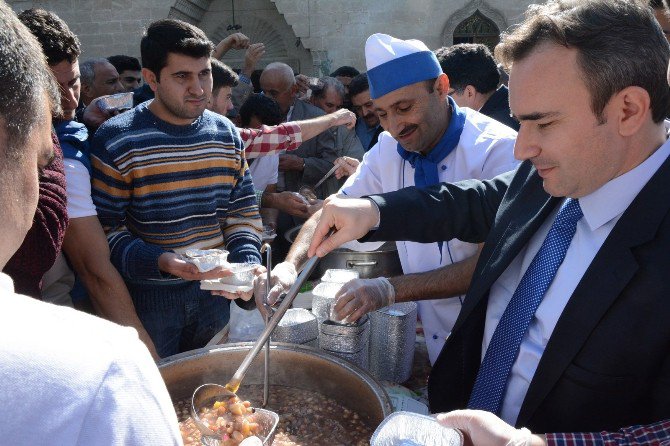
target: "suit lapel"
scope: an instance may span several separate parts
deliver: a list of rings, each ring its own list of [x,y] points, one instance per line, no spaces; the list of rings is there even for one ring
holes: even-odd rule
[[[638,268],[638,264],[633,254],[634,248],[653,239],[662,220],[668,213],[670,205],[670,160],[666,160],[660,168],[621,217],[592,262],[574,292],[560,317],[542,356],[528,390],[517,421],[517,425],[525,425],[580,350],[599,321],[632,279]]]
[[[543,190],[541,178],[537,174],[535,169],[531,167],[528,178],[528,186],[523,188],[518,195],[513,196],[503,201],[496,220],[501,219],[496,225],[500,225],[502,229],[490,234],[486,241],[485,246],[475,271],[472,282],[453,330],[458,329],[477,305],[488,293],[492,285],[505,270],[529,240],[560,200],[551,197]],[[489,251],[488,246],[493,246]]]

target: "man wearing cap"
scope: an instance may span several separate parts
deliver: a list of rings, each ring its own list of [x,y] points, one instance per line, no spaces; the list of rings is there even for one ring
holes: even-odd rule
[[[366,56],[369,91],[385,132],[381,133],[377,144],[367,152],[357,172],[349,178],[340,191],[344,196],[357,197],[396,190],[409,186],[425,187],[443,181],[451,182],[471,178],[486,179],[516,168],[513,150],[516,132],[494,120],[473,110],[459,108],[449,96],[449,80],[443,73],[435,55],[419,40],[401,40],[385,34],[374,34],[366,41]],[[419,313],[423,323],[430,360],[435,361],[461,308],[461,297],[470,282],[471,259],[464,266],[458,263],[477,255],[478,245],[454,240],[445,240],[437,243],[426,244],[407,242],[397,243],[404,274],[430,271],[443,266],[449,269],[448,274],[440,273],[433,280],[414,275],[393,278],[361,279],[352,281],[345,285],[338,295],[338,301],[358,300],[357,306],[371,312],[392,302],[433,298],[419,302]],[[277,265],[277,282],[289,283],[294,268],[304,261],[307,246],[319,214],[305,225],[284,263]]]

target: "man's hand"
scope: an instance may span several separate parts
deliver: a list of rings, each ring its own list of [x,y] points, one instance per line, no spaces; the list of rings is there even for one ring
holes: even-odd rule
[[[372,279],[354,279],[344,284],[340,290],[336,293],[335,299],[335,303],[331,308],[331,320],[349,323],[355,322],[361,317],[368,313],[382,308],[391,305],[395,302],[395,290],[386,277],[380,277]]]
[[[293,264],[286,262],[282,262],[275,266],[271,272],[271,288],[266,300],[266,293],[267,289],[266,284],[267,281],[266,274],[260,274],[256,276],[254,283],[254,294],[257,307],[265,317],[267,311],[266,304],[271,306],[275,304],[280,296],[288,291],[295,281],[297,277],[297,272]]]
[[[250,42],[249,38],[245,35],[241,33],[233,33],[220,41],[215,50],[214,54],[215,58],[220,59],[227,52],[231,49],[239,50],[248,48]]]
[[[160,255],[158,261],[158,265],[160,270],[186,280],[209,280],[216,279],[232,275],[232,272],[222,267],[218,267],[212,270],[205,272],[200,272],[195,265],[182,259],[179,255],[171,252],[167,252]]]
[[[95,129],[101,126],[104,122],[110,118],[119,114],[120,113],[118,110],[114,111],[105,111],[100,108],[99,103],[101,99],[106,96],[102,96],[93,100],[85,109],[82,120],[85,125],[90,128]]]
[[[316,255],[323,257],[331,251],[346,242],[358,239],[365,235],[378,224],[380,217],[378,208],[371,200],[367,199],[350,198],[332,195],[324,201],[321,215],[308,250],[308,257]],[[337,231],[327,239],[326,236],[332,227]]]
[[[337,170],[335,172],[335,178],[340,179],[344,177],[353,175],[356,171],[360,163],[360,161],[354,158],[343,156],[344,157],[337,158],[334,163],[338,166]]]
[[[247,77],[251,77],[251,75],[255,69],[258,62],[262,57],[265,53],[265,47],[263,43],[255,43],[250,45],[249,45],[245,54],[245,58],[244,67],[242,71]]]
[[[511,446],[522,445],[543,446],[547,444],[542,437],[537,435],[533,435],[527,430],[517,429],[509,425],[495,415],[489,412],[477,410],[459,410],[451,412],[436,415],[437,420],[444,426],[457,429],[463,433],[465,446],[484,445],[511,445]],[[526,441],[530,439],[530,443]]]
[[[354,129],[356,122],[356,116],[354,113],[347,109],[342,108],[330,114],[330,116],[333,116],[335,120],[333,126],[337,126],[344,125],[349,129]]]
[[[310,205],[305,198],[296,192],[284,191],[285,192],[273,193],[265,193],[263,196],[263,200],[262,207],[269,207],[277,209],[287,214],[301,218],[307,218],[311,215],[309,211],[310,209]]]
[[[279,157],[279,164],[278,171],[303,171],[305,163],[303,158],[296,155],[288,154],[280,154]]]
[[[296,84],[298,88],[298,98],[303,99],[308,98],[308,92],[311,92],[310,87],[311,82],[312,82],[311,78],[303,74],[299,74],[295,76]]]
[[[253,297],[254,293],[254,286],[252,286],[251,290],[242,292],[241,291],[235,292],[231,292],[220,290],[212,290],[211,293],[213,295],[217,295],[222,296],[228,299],[233,300],[240,298],[245,301],[249,301]],[[255,278],[261,275],[265,276],[267,270],[264,266],[258,265],[254,271]]]

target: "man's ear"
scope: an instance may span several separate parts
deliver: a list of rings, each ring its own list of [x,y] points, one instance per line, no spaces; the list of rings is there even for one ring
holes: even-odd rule
[[[155,92],[157,88],[158,80],[156,75],[153,71],[146,68],[142,68],[142,75],[146,83],[150,86],[151,90]]]
[[[477,91],[475,87],[471,85],[467,85],[464,90],[464,96],[468,98],[474,98],[477,93]]]
[[[450,89],[450,82],[448,76],[442,72],[436,79],[434,84],[434,88],[442,99],[446,99],[447,96]]]
[[[643,88],[636,86],[630,86],[625,88],[613,96],[605,108],[605,111],[607,119],[617,118],[620,136],[631,136],[637,133],[646,122],[651,119],[651,99],[648,92]]]

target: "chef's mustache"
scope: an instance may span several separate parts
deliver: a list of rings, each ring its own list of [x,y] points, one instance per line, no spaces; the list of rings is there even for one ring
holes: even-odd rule
[[[404,136],[414,130],[414,129],[418,127],[416,125],[412,125],[412,126],[405,127],[399,134],[399,136]]]

